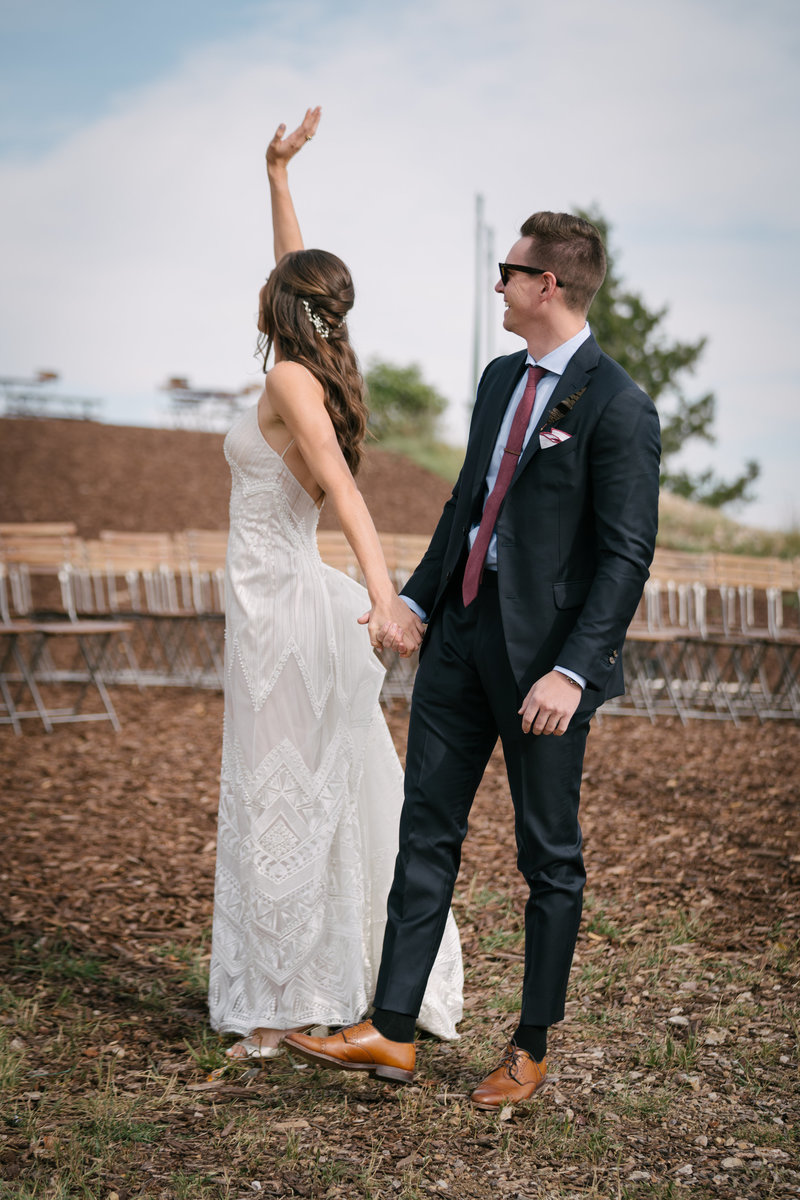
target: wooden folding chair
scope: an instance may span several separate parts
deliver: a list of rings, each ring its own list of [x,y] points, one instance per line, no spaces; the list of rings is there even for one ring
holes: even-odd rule
[[[104,664],[112,638],[129,633],[130,625],[117,621],[65,621],[15,622],[0,627],[0,639],[4,647],[0,661],[0,691],[7,716],[0,716],[0,723],[10,723],[16,734],[20,733],[20,720],[38,717],[47,732],[51,732],[55,724],[109,720],[115,730],[119,732],[120,724],[104,680]],[[103,711],[84,712],[83,705],[91,688],[96,691],[103,705]],[[77,694],[70,705],[57,704],[57,698],[69,686],[77,686]],[[32,698],[34,710],[21,710],[21,694],[27,689]],[[76,653],[65,660],[61,650],[66,645],[73,645]],[[58,643],[56,654],[49,654],[52,643]],[[8,670],[12,661],[16,667],[16,672]]]
[[[21,733],[20,720],[31,715],[39,715],[48,731],[53,729],[47,718],[45,708],[28,664],[28,659],[20,640],[35,633],[36,625],[29,621],[4,619],[0,625],[0,694],[6,716],[0,715],[0,724],[11,724],[17,736]],[[36,713],[19,712],[20,694],[26,687],[36,707]]]
[[[36,526],[34,532],[22,531],[20,526],[4,526],[6,532],[0,534],[0,561],[3,566],[3,597],[0,604],[4,618],[19,617],[28,618],[42,611],[64,611],[68,575],[73,562],[82,555],[81,542],[74,534],[74,524]],[[71,529],[73,533],[49,532],[53,530]]]
[[[191,604],[196,613],[224,614],[224,577],[228,538],[228,531],[188,529],[175,538],[180,547],[180,555],[184,564],[184,570],[191,592]]]
[[[78,531],[74,522],[49,522],[45,523],[37,522],[0,522],[0,539],[7,536],[20,536],[31,538],[39,536],[44,537],[68,537],[75,536]]]
[[[140,683],[219,688],[222,684],[224,668],[224,646],[222,612],[224,605],[224,545],[227,535],[214,532],[211,539],[199,531],[141,534],[103,530],[96,545],[89,544],[89,552],[98,562],[113,609],[121,611],[121,601],[126,595],[136,634],[136,655]]]
[[[645,589],[645,603],[648,628],[652,630],[666,629],[683,630],[702,633],[707,627],[707,597],[710,574],[710,559],[708,555],[691,554],[657,548]]]

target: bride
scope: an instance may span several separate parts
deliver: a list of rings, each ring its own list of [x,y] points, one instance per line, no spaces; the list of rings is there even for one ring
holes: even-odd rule
[[[266,151],[276,264],[260,293],[258,326],[267,377],[259,403],[237,419],[224,441],[232,476],[226,579],[225,705],[209,1003],[212,1028],[241,1037],[227,1052],[231,1058],[273,1058],[286,1031],[318,1025],[346,1025],[363,1018],[372,996],[381,946],[402,802],[402,771],[378,703],[383,670],[372,649],[383,646],[410,655],[421,641],[422,625],[395,593],[371,517],[353,478],[361,460],[367,419],[363,386],[344,320],[355,299],[350,273],[338,257],[321,250],[305,250],[288,183],[288,163],[316,133],[321,109],[315,108],[290,136],[281,124]],[[418,1023],[441,1038],[454,1038],[462,1010],[462,966],[458,933],[451,914]],[[315,530],[323,501],[332,505],[364,575],[367,590],[320,561]]]

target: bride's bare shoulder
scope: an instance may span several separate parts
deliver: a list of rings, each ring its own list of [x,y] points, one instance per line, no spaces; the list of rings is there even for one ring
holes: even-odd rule
[[[267,389],[280,391],[298,388],[315,392],[322,394],[322,386],[310,370],[300,363],[287,360],[281,360],[273,365],[265,377],[265,385]]]
[[[296,362],[282,360],[275,364],[265,377],[264,399],[266,408],[282,420],[291,420],[293,413],[296,420],[301,414],[317,414],[324,410],[324,392],[320,383],[306,367]]]

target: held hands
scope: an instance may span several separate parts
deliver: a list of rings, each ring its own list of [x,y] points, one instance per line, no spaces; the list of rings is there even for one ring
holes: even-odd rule
[[[306,111],[303,121],[290,135],[284,136],[286,128],[285,124],[280,124],[267,148],[266,155],[267,171],[272,172],[286,168],[289,162],[307,142],[312,139],[318,127],[321,116],[321,106]]]
[[[402,657],[408,657],[418,648],[421,643],[425,628],[423,621],[395,594],[388,604],[380,603],[358,618],[358,624],[368,624],[371,643],[374,649],[393,649]]]
[[[530,690],[518,712],[522,717],[522,728],[525,733],[564,735],[581,698],[582,689],[561,672],[553,670],[538,680]]]

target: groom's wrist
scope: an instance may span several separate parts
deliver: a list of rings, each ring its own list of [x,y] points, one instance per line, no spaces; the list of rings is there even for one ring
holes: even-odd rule
[[[586,685],[586,679],[578,674],[560,666],[556,665],[554,669],[566,679],[571,684],[583,691]]]
[[[427,613],[410,597],[400,592],[400,598],[408,607],[423,623],[427,623]]]

